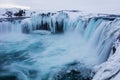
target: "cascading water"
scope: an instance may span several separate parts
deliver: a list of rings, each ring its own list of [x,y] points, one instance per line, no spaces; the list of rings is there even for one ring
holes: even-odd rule
[[[105,61],[106,61],[109,56],[110,51],[112,47],[112,43],[116,38],[116,36],[118,36],[120,28],[118,27],[120,24],[120,20],[118,19],[110,19],[106,16],[89,17],[83,16],[82,15],[76,12],[68,12],[60,11],[62,12],[42,14],[35,15],[30,18],[23,20],[19,22],[0,22],[0,31],[1,35],[0,40],[0,58],[1,56],[0,63],[0,80],[91,80],[91,71],[92,67]],[[4,34],[5,32],[7,36],[3,36]],[[11,35],[7,35],[11,33],[13,33]],[[22,33],[18,35],[17,34],[17,33]]]
[[[17,22],[0,22],[0,33],[2,34],[3,33],[7,33],[11,32],[12,34],[12,32],[21,33],[21,30],[20,23],[16,21]]]

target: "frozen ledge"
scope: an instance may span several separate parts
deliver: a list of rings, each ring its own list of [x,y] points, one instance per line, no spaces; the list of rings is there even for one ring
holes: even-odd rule
[[[7,21],[5,22],[10,21],[14,21],[19,20],[23,20],[27,18],[31,18],[29,17],[15,17],[9,18],[10,17],[6,18],[0,18],[0,22]]]

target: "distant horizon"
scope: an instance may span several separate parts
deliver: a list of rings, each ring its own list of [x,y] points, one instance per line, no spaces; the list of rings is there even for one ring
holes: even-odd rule
[[[8,8],[6,7],[11,8],[9,7],[14,8],[12,7],[20,8],[24,8],[34,10],[39,10],[37,9],[44,10],[58,11],[61,10],[77,10],[85,12],[95,13],[114,14],[120,14],[120,7],[119,5],[120,1],[112,0],[83,0],[85,1],[81,0],[62,0],[58,1],[54,0],[33,0],[35,1],[31,0],[27,1],[18,0],[14,1],[16,0],[3,0],[5,1],[1,1],[0,6],[0,8],[5,8],[3,7]]]

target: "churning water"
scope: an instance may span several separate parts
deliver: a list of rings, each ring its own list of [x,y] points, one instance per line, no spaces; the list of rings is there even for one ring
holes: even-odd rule
[[[60,13],[58,14],[51,15],[49,14],[43,14],[31,17],[30,19],[25,20],[21,22],[1,22],[0,25],[0,76],[0,80],[90,80],[90,78],[86,77],[87,76],[85,75],[90,76],[91,70],[93,66],[103,62],[108,58],[112,43],[115,39],[113,35],[117,35],[118,30],[119,32],[119,26],[118,28],[119,22],[116,18],[116,20],[112,20],[96,17],[89,18],[85,19],[82,17],[76,17],[76,20],[70,19],[68,13],[66,14]],[[79,78],[81,77],[85,77],[87,78]]]

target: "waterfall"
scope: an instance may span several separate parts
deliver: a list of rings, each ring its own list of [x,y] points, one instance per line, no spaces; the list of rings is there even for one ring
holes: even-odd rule
[[[0,34],[4,33],[2,34],[9,33],[21,33],[21,27],[19,22],[18,21],[12,22],[8,22],[2,21],[4,22],[0,22]]]
[[[0,22],[0,33],[30,33],[37,30],[46,30],[51,32],[52,33],[66,33],[75,32],[79,34],[86,40],[88,44],[89,44],[96,49],[97,53],[99,56],[103,56],[103,54],[105,58],[101,60],[105,61],[109,55],[109,54],[107,55],[106,53],[110,53],[109,52],[111,48],[112,43],[115,39],[113,35],[114,35],[119,31],[118,27],[116,31],[116,28],[115,31],[112,32],[112,29],[115,28],[117,27],[115,26],[119,26],[119,20],[115,19],[116,20],[107,17],[105,16],[95,16],[89,17],[83,16],[80,14],[78,12],[76,17],[73,11],[73,14],[72,12],[60,11],[61,12],[53,13],[43,13],[31,16],[32,17],[27,19],[20,21],[22,22],[17,21],[11,22]]]
[[[116,28],[116,23],[119,23],[119,20],[111,19],[110,17],[104,16],[95,16],[89,17],[83,16],[80,14],[79,16],[75,16],[76,14],[69,13],[61,11],[62,12],[52,13],[48,13],[44,14],[44,13],[32,16],[31,18],[24,21],[23,21],[22,25],[22,29],[24,33],[29,33],[36,30],[46,30],[51,32],[52,33],[68,33],[75,32],[79,34],[86,40],[86,42],[96,50],[98,55],[100,56],[100,62],[106,61],[109,55],[109,51],[111,50],[112,42],[117,38],[113,35],[116,35],[117,31],[119,31],[119,30],[111,32],[113,28]],[[104,58],[101,57],[105,56],[104,57]]]
[[[2,65],[6,65],[4,66],[3,67],[3,74],[5,69],[8,74],[5,74],[5,76],[10,74],[16,76],[17,74],[18,79],[29,80],[61,80],[61,77],[66,77],[63,75],[72,75],[73,73],[77,74],[77,78],[83,76],[85,80],[86,80],[85,76],[90,76],[90,72],[89,69],[91,69],[96,65],[100,64],[104,62],[108,59],[113,43],[116,39],[120,32],[120,19],[116,17],[111,17],[108,15],[105,16],[101,15],[86,15],[80,13],[80,12],[58,11],[60,12],[52,13],[42,13],[33,15],[29,18],[20,21],[8,22],[0,22],[0,35],[13,33],[12,34],[12,35],[5,37],[3,35],[3,38],[0,37],[0,57],[3,56],[4,60],[0,60]],[[75,71],[77,68],[80,72]],[[21,34],[19,35],[15,35],[19,33]],[[5,60],[8,60],[8,62],[5,62]],[[81,76],[78,76],[79,73]],[[1,74],[0,77],[1,79]]]

